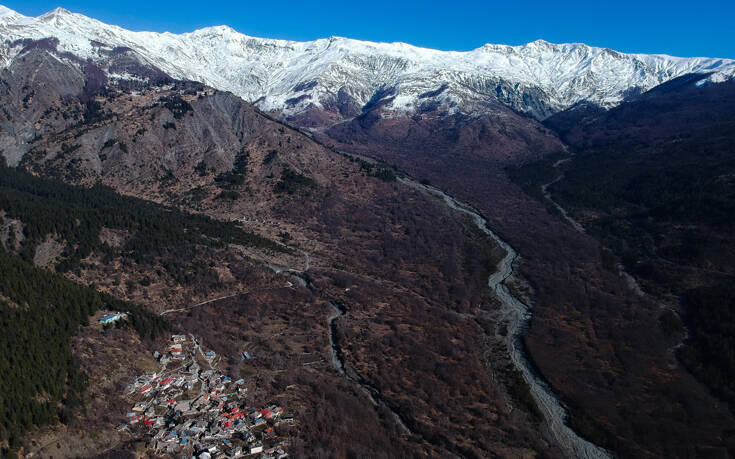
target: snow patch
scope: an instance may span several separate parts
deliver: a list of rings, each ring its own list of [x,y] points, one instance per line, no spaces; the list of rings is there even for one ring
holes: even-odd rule
[[[610,49],[591,47],[581,43],[555,44],[540,40],[519,46],[487,44],[477,49],[465,52],[432,50],[403,43],[380,43],[333,37],[306,42],[257,38],[242,34],[227,26],[215,26],[181,34],[128,31],[60,8],[36,18],[26,17],[0,6],[0,36],[4,37],[5,47],[17,39],[55,37],[59,39],[59,48],[83,59],[103,60],[99,42],[111,47],[128,47],[174,78],[195,80],[225,91],[230,91],[266,110],[279,110],[289,114],[303,110],[307,105],[328,106],[341,94],[349,94],[360,107],[385,88],[396,88],[393,101],[382,108],[388,113],[418,110],[429,99],[445,105],[452,103],[462,112],[475,114],[493,109],[488,102],[498,100],[540,118],[583,101],[609,107],[620,103],[632,87],[644,91],[684,74],[714,72],[709,81],[723,81],[735,77],[735,61],[726,59],[672,57],[664,55],[625,54]],[[294,88],[302,81],[317,81],[317,86],[305,92],[294,92]],[[444,84],[447,90],[433,96],[418,97]],[[297,103],[292,100],[304,94],[312,96]],[[0,65],[7,66],[12,60],[4,58]],[[0,56],[10,56],[7,50],[0,49]]]

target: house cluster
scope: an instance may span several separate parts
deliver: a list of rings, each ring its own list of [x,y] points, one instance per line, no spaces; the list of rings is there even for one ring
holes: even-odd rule
[[[255,457],[281,459],[289,457],[285,449],[288,442],[277,435],[276,428],[282,423],[292,424],[294,419],[285,414],[280,406],[273,405],[261,408],[250,407],[246,401],[248,389],[244,379],[235,380],[220,372],[213,363],[216,354],[212,351],[203,352],[199,343],[193,336],[189,339],[183,335],[174,335],[166,352],[153,354],[161,366],[159,372],[140,375],[128,388],[128,395],[134,405],[127,415],[128,422],[125,429],[138,430],[148,439],[148,447],[158,454],[169,454],[181,457],[206,459],[219,458]]]

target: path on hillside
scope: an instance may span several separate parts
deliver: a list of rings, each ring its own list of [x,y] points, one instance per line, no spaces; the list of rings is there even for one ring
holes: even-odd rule
[[[236,293],[220,297],[208,300],[192,305],[181,308],[168,309],[160,313],[159,315],[162,316],[170,313],[186,311],[198,307],[215,302],[234,297],[242,294],[249,293],[247,292],[239,292]]]
[[[557,209],[565,220],[577,231],[583,234],[587,234],[584,228],[579,222],[569,215],[567,211],[553,199],[548,189],[549,187],[563,179],[566,174],[561,173],[551,181],[541,186],[542,196]],[[564,158],[555,162],[552,167],[556,169],[559,166],[571,160],[571,158]]]

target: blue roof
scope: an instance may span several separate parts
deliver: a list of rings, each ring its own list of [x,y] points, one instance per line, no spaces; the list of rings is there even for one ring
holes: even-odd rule
[[[120,315],[118,314],[109,314],[104,316],[100,319],[101,324],[102,323],[104,323],[118,320],[120,319]]]

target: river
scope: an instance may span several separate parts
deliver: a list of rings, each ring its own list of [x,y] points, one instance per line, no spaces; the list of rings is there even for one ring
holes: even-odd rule
[[[432,445],[421,435],[414,431],[407,425],[402,416],[386,403],[382,398],[378,390],[366,382],[357,374],[345,365],[339,341],[337,327],[337,321],[348,313],[347,309],[341,304],[334,301],[329,302],[334,311],[328,318],[329,338],[332,354],[332,362],[335,369],[349,380],[357,385],[368,397],[376,407],[381,407],[389,412],[398,426],[405,433],[416,438],[431,449],[435,448],[436,445]],[[447,453],[453,457],[458,457],[454,452],[446,450]]]
[[[495,241],[507,253],[498,264],[497,269],[488,279],[488,285],[500,301],[502,306],[502,315],[508,326],[508,349],[512,361],[521,372],[530,389],[532,395],[543,413],[545,422],[554,438],[566,456],[583,459],[612,458],[612,453],[582,438],[566,424],[567,411],[549,386],[535,372],[522,344],[522,336],[527,327],[532,314],[529,307],[512,295],[504,282],[513,275],[514,265],[518,258],[517,252],[489,228],[485,219],[470,207],[459,202],[439,189],[404,178],[400,178],[402,183],[441,198],[451,208],[470,216],[477,227]]]

